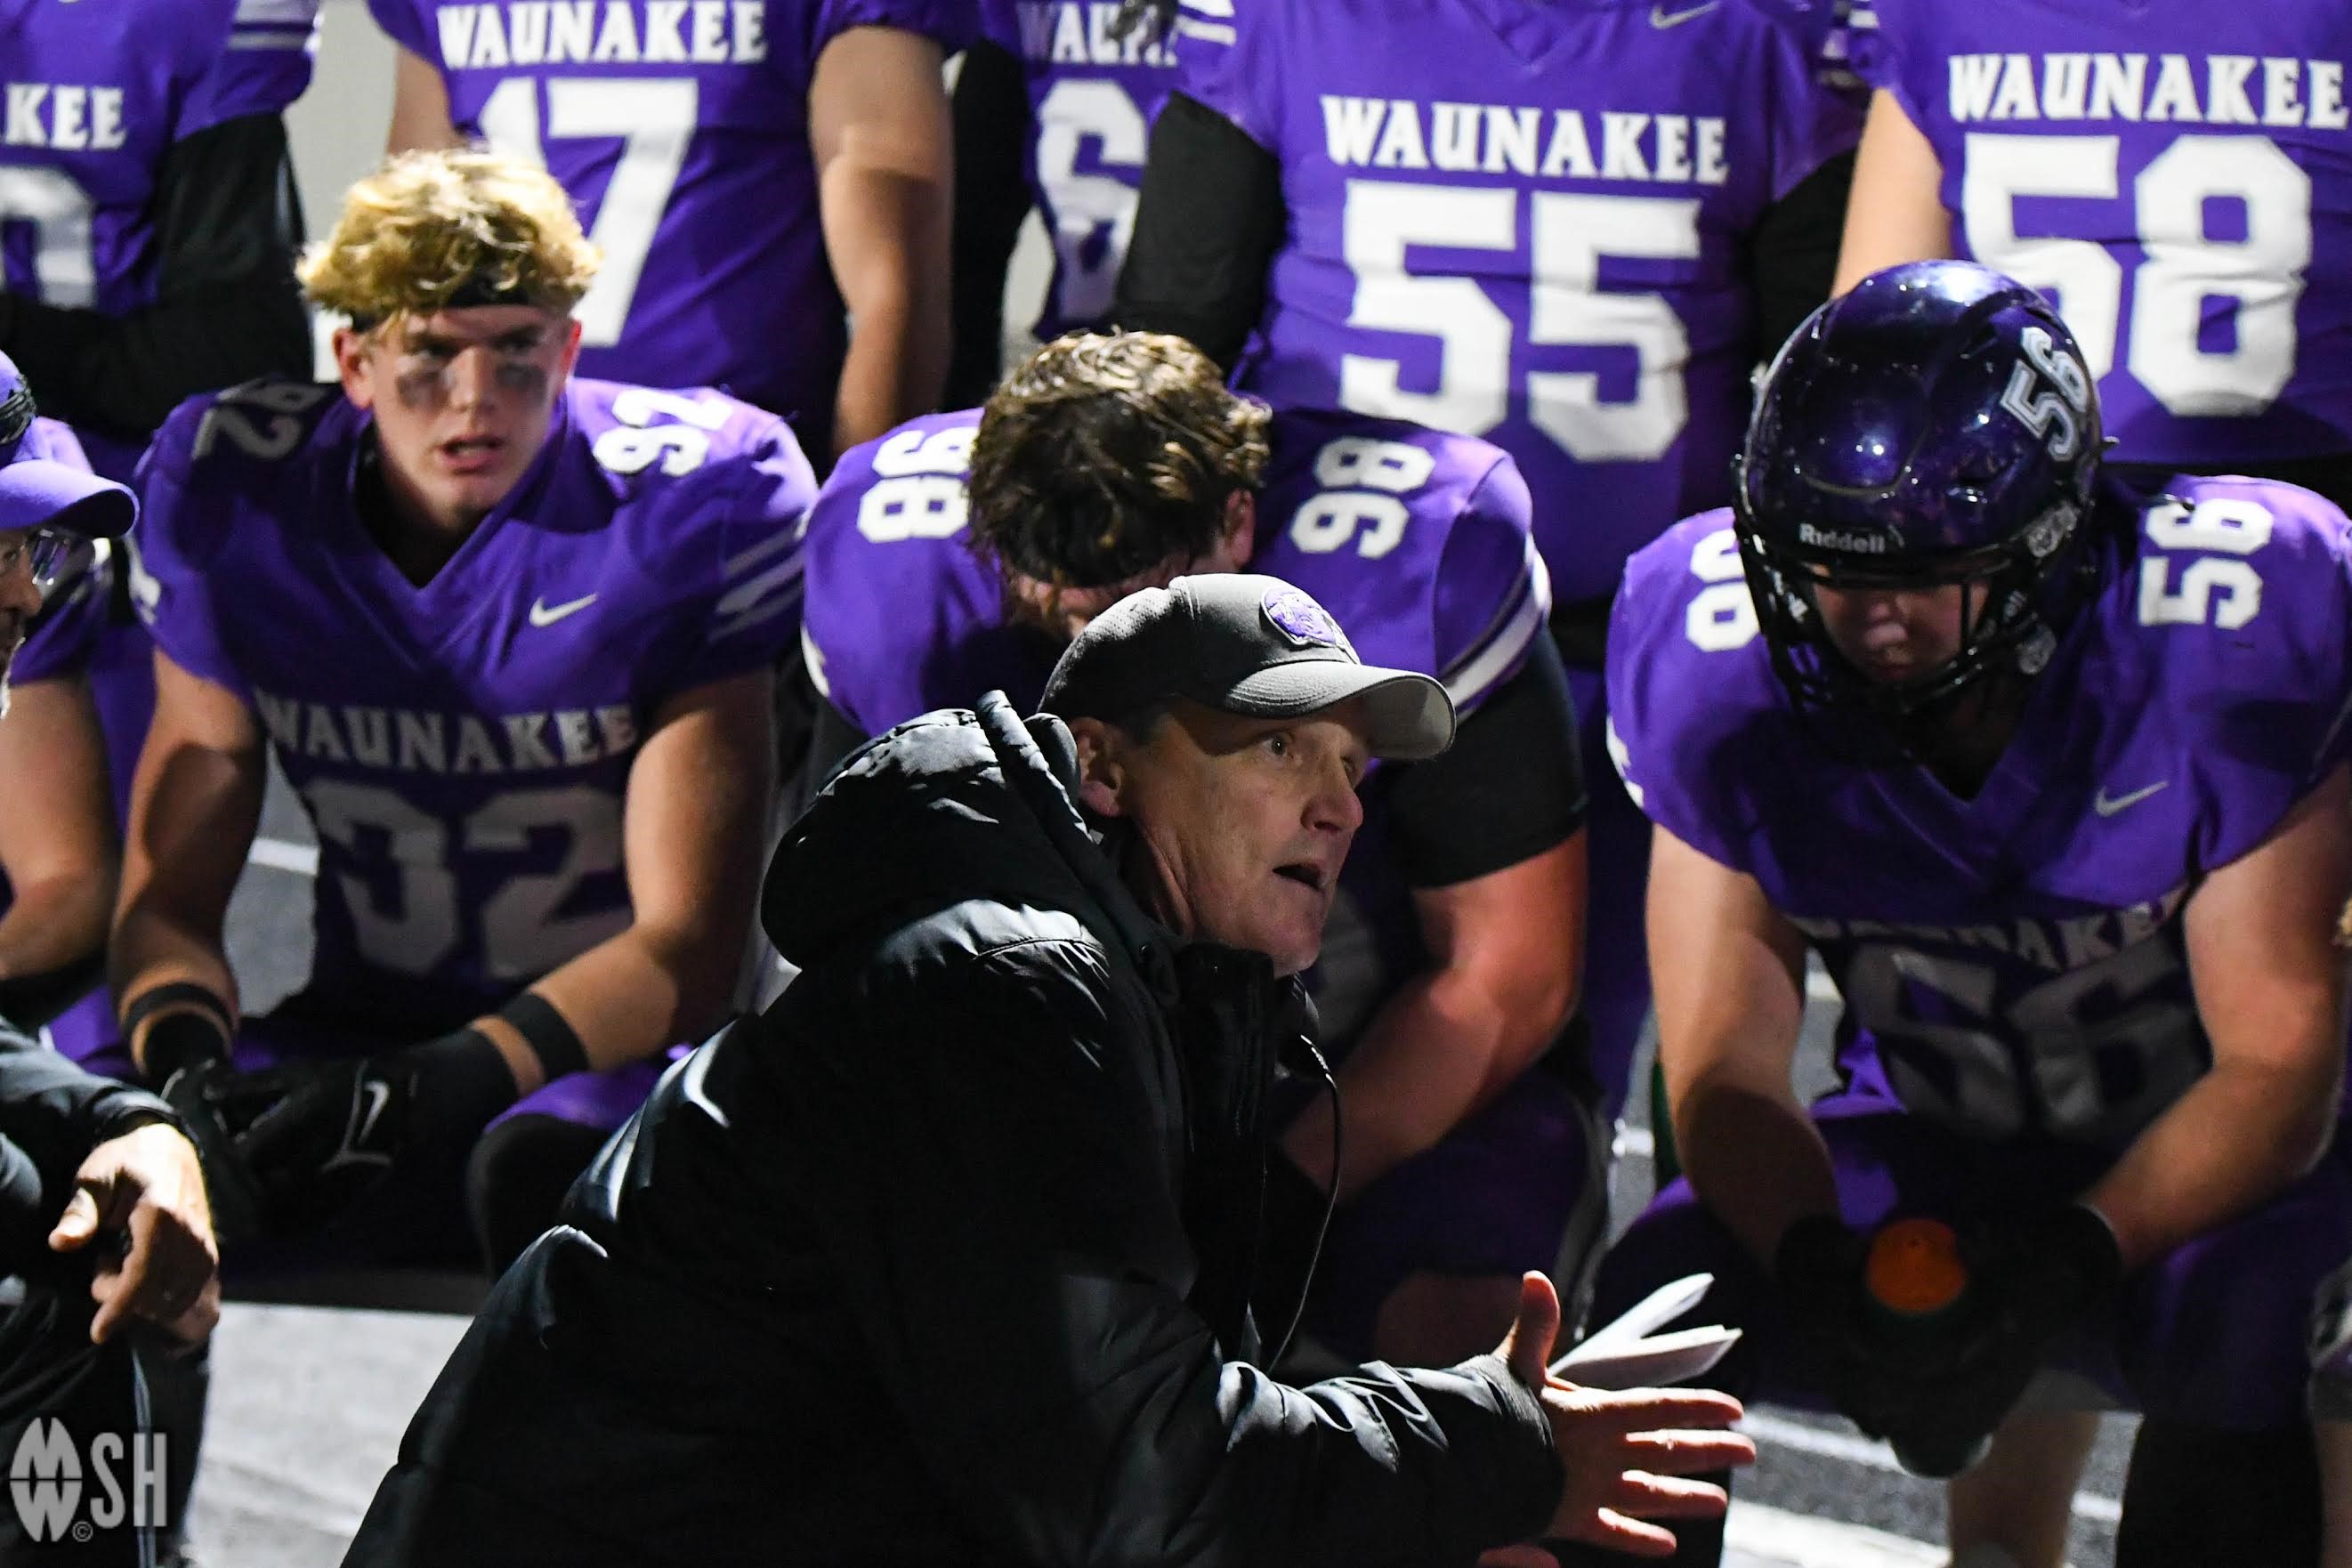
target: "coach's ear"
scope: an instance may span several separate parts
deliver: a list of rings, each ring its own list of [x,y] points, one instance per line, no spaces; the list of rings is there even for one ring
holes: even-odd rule
[[[1087,812],[1100,817],[1114,818],[1125,816],[1121,796],[1129,774],[1122,754],[1127,742],[1123,732],[1105,721],[1090,718],[1076,718],[1066,721],[1076,752],[1079,805]]]

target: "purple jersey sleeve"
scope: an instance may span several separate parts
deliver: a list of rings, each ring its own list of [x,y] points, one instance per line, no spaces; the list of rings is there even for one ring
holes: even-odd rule
[[[2123,666],[2095,678],[2102,686],[2150,689],[2164,707],[2196,727],[2197,787],[2208,807],[2199,815],[2194,864],[2210,869],[2236,859],[2263,841],[2325,774],[2352,754],[2352,526],[2332,503],[2295,487],[2257,479],[2180,479],[2143,514],[2126,595],[2108,600],[2110,624],[2133,626],[2137,659],[2145,675]]]
[[[1772,776],[1762,755],[1747,752],[1748,766],[1738,765],[1749,737],[1769,734],[1770,726],[1749,723],[1758,715],[1775,715],[1782,706],[1759,636],[1727,508],[1683,521],[1630,559],[1613,608],[1607,651],[1608,751],[1633,799],[1654,823],[1700,852],[1737,870],[1758,870],[1738,824],[1752,819],[1755,805],[1746,793]]]
[[[428,12],[409,0],[367,0],[367,9],[379,28],[404,49],[429,64],[438,65],[442,59],[431,29]]]
[[[251,700],[250,689],[222,634],[223,607],[215,602],[215,591],[235,574],[215,569],[224,535],[224,509],[207,508],[193,500],[189,484],[192,468],[209,444],[205,434],[218,395],[205,395],[184,403],[161,428],[140,462],[134,480],[141,512],[132,570],[132,602],[159,648],[184,670]]]
[[[1514,462],[1499,450],[1454,520],[1440,561],[1433,596],[1433,642],[1440,675],[1460,715],[1472,711],[1520,669],[1536,637],[1546,633],[1551,605],[1549,577],[1531,537],[1531,499]]]
[[[962,50],[978,36],[978,19],[969,0],[821,0],[800,8],[806,24],[811,66],[827,43],[845,31],[858,26],[885,26],[909,32],[932,39],[949,56]]]
[[[309,89],[318,46],[320,0],[238,0],[223,50],[190,92],[181,112],[179,132],[183,138],[227,121],[249,115],[281,113]]]
[[[1003,689],[1020,707],[1034,704],[1052,661],[1029,637],[1004,626],[1003,592],[994,573],[968,549],[966,481],[977,409],[920,417],[845,455],[828,479],[811,516],[807,537],[806,656],[813,680],[842,717],[869,736],[934,708],[969,705],[989,689]]]
[[[1171,31],[1177,69],[1176,89],[1226,118],[1262,146],[1277,153],[1282,145],[1280,99],[1272,91],[1276,77],[1269,63],[1280,51],[1280,39],[1276,36],[1284,8],[1279,0],[1181,0]]]
[[[1257,533],[1250,568],[1297,584],[1329,609],[1367,662],[1421,671],[1442,679],[1459,711],[1470,711],[1520,667],[1534,639],[1545,633],[1550,606],[1548,579],[1529,533],[1528,489],[1507,456],[1489,443],[1391,420],[1292,409],[1276,416],[1271,459],[1257,499]]]
[[[713,514],[716,559],[708,613],[680,615],[680,625],[691,641],[679,658],[675,682],[680,690],[755,669],[772,668],[799,639],[802,602],[802,533],[818,488],[812,468],[781,419],[746,408],[740,417],[751,426],[723,468],[693,504]]]

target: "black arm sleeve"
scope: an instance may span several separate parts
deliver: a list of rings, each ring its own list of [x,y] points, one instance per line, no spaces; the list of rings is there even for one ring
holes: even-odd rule
[[[1288,220],[1278,163],[1272,154],[1224,117],[1179,92],[1171,95],[1153,127],[1133,236],[1118,284],[1115,320],[1125,329],[1171,332],[1184,336],[1230,371],[1262,314],[1266,270],[1285,236]]]
[[[1447,887],[1505,869],[1564,843],[1585,821],[1587,800],[1574,709],[1562,664],[1549,637],[1538,636],[1522,669],[1459,723],[1454,743],[1444,754],[1402,769],[1390,798],[1396,847],[1407,879],[1416,887]]]
[[[1752,237],[1749,250],[1750,279],[1757,299],[1759,360],[1769,362],[1807,316],[1829,298],[1835,274],[1855,155],[1848,152],[1824,163],[1766,211]]]
[[[1003,302],[1010,260],[1031,202],[1024,168],[1024,150],[1034,132],[1021,62],[996,45],[980,42],[967,49],[952,99],[955,184],[951,269],[952,343],[944,405],[957,409],[984,402],[1001,373],[1003,338]]]
[[[0,295],[0,342],[34,385],[45,414],[141,437],[153,430],[183,398],[274,372],[306,376],[311,362],[310,331],[291,265],[302,234],[285,131],[278,116],[254,115],[226,121],[175,144],[162,161],[154,200],[160,261],[155,302],[121,316],[51,306],[18,296]]]

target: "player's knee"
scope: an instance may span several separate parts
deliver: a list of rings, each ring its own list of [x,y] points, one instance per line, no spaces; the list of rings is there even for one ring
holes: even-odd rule
[[[553,1223],[566,1194],[608,1136],[610,1131],[551,1116],[526,1114],[509,1117],[489,1128],[475,1146],[469,1158],[466,1184],[468,1213],[486,1263],[493,1273],[502,1272],[527,1246]]]

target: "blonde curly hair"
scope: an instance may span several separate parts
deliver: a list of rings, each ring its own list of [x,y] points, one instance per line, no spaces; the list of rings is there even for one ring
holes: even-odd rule
[[[568,195],[555,180],[535,166],[481,149],[414,151],[394,155],[351,188],[331,234],[307,248],[297,270],[308,299],[323,309],[345,314],[362,331],[403,315],[433,313],[462,299],[467,303],[517,300],[567,313],[587,291],[602,262],[598,250],[584,236]]]

